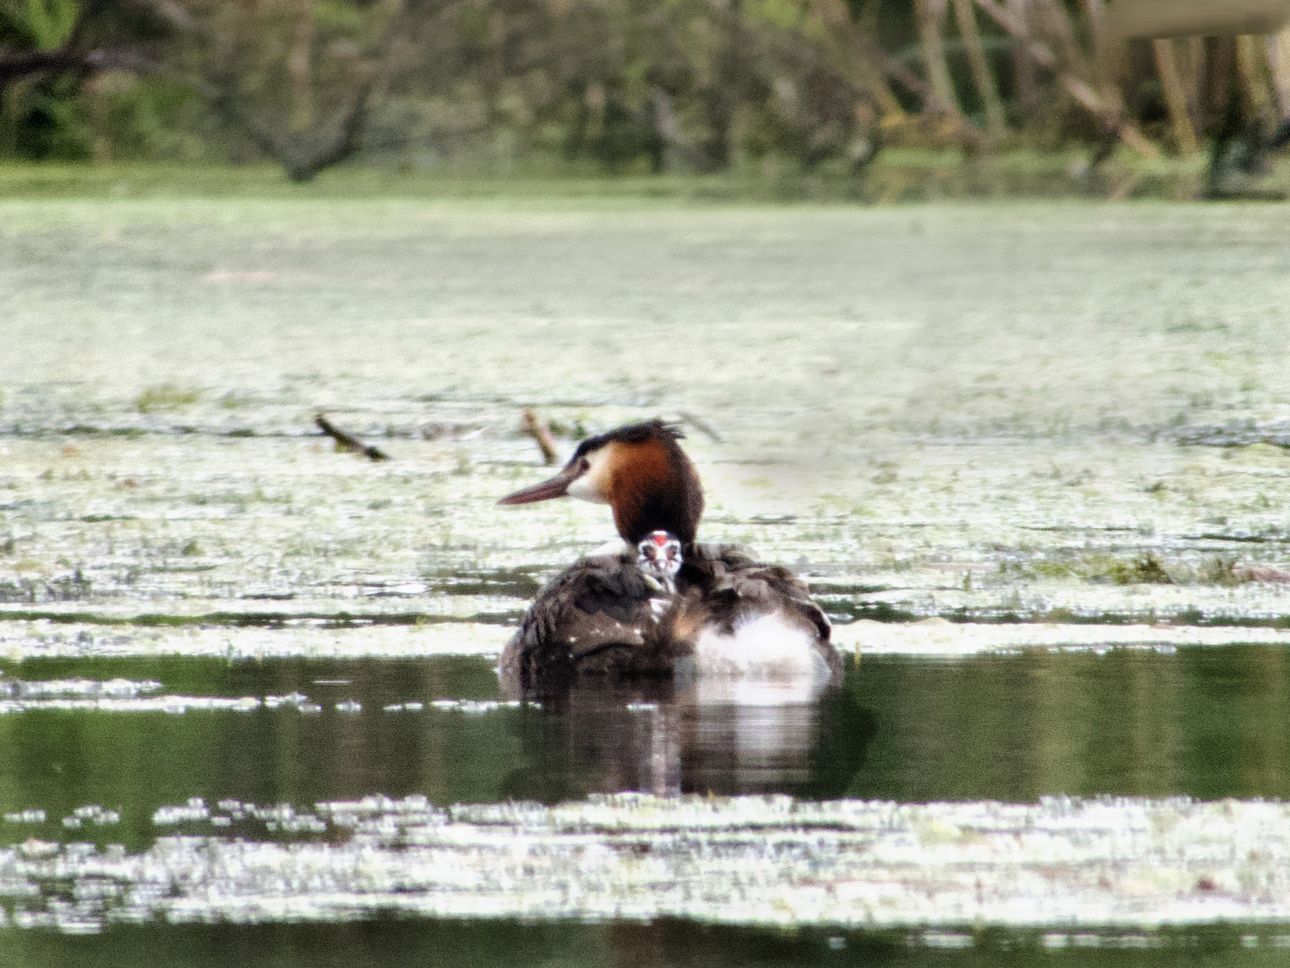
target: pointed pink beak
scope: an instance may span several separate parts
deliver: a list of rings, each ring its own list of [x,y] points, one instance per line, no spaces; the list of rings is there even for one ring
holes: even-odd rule
[[[578,464],[570,463],[554,477],[540,483],[521,489],[506,496],[497,502],[501,505],[515,505],[539,502],[565,496],[569,486],[578,475]]]

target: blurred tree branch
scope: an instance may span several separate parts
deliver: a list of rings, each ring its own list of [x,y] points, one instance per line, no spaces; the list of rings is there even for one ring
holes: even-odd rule
[[[35,74],[70,72],[82,74],[95,70],[94,57],[96,52],[87,48],[83,42],[87,24],[104,11],[114,6],[113,0],[85,0],[62,9],[72,12],[70,20],[46,22],[44,28],[23,22],[19,25],[31,30],[31,39],[36,49],[10,53],[0,50],[0,98],[6,85],[19,78]],[[33,11],[41,9],[42,4],[38,1],[29,5]]]
[[[1130,45],[1115,28],[1118,0],[798,0],[457,0],[263,0],[226,4],[208,0],[0,0],[0,150],[28,157],[109,157],[123,116],[154,127],[126,145],[177,144],[188,157],[269,158],[297,182],[362,154],[421,166],[453,154],[502,165],[529,152],[589,160],[614,170],[642,166],[709,172],[752,163],[766,170],[861,172],[881,145],[980,150],[1017,143],[1053,148],[1075,139],[1097,149],[1095,163],[1120,143],[1149,158],[1163,145],[1188,154],[1203,137],[1222,148],[1236,122],[1217,127],[1206,120],[1210,52],[1199,41]],[[1290,40],[1261,43],[1247,37],[1234,47],[1236,86],[1223,109],[1231,117],[1272,114],[1286,99]],[[152,135],[158,124],[183,124],[182,135]]]
[[[275,134],[270,128],[258,121],[239,104],[239,98],[232,92],[196,77],[188,76],[141,56],[128,53],[99,53],[96,57],[96,66],[127,70],[137,74],[160,77],[189,90],[201,98],[212,112],[246,137],[271,160],[282,166],[291,182],[307,182],[324,170],[350,158],[360,149],[362,131],[375,81],[371,78],[364,80],[325,128],[330,132],[322,136],[313,131],[289,133],[286,137]]]
[[[1114,131],[1117,136],[1145,158],[1159,157],[1159,151],[1122,112],[1107,106],[1089,84],[1061,66],[1056,56],[1046,44],[1031,37],[1026,25],[993,0],[975,0],[978,6],[1022,45],[1023,52],[1042,67],[1055,72],[1061,85],[1075,101],[1096,117],[1106,129]]]

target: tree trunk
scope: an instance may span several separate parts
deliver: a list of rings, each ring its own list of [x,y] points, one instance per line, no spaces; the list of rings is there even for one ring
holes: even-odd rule
[[[1201,110],[1202,88],[1204,83],[1206,66],[1205,39],[1202,35],[1185,38],[1183,50],[1187,51],[1184,60],[1184,77],[1189,79],[1191,86],[1189,93],[1189,113],[1192,118],[1199,120],[1202,116]],[[1179,51],[1176,45],[1175,52]]]
[[[992,138],[1002,138],[1006,133],[1007,128],[1003,106],[998,94],[977,26],[971,0],[953,0],[960,32],[966,48],[975,84],[984,107],[987,119],[987,129]]]
[[[1210,162],[1207,174],[1205,194],[1213,198],[1225,197],[1222,181],[1227,150],[1234,139],[1238,137],[1245,123],[1238,71],[1237,38],[1230,36],[1210,37],[1204,39],[1206,59],[1204,82],[1201,94],[1201,115],[1203,132],[1211,138]]]
[[[1271,65],[1279,112],[1282,117],[1290,115],[1290,26],[1268,37],[1269,59]]]
[[[1094,45],[1094,64],[1099,86],[1105,91],[1116,87],[1116,81],[1121,72],[1114,41],[1107,24],[1104,0],[1081,0],[1090,26]]]
[[[291,105],[288,128],[292,131],[305,131],[314,124],[314,111],[312,73],[312,45],[314,37],[314,0],[303,0],[299,5],[295,35],[288,57],[287,64],[290,88]]]
[[[1263,59],[1253,36],[1244,35],[1237,38],[1237,65],[1243,88],[1255,118],[1267,118],[1273,111],[1273,98],[1263,66]]]
[[[1155,39],[1151,42],[1177,148],[1180,154],[1187,155],[1195,153],[1199,147],[1196,131],[1189,113],[1187,92],[1177,60],[1172,39]]]
[[[956,116],[962,114],[949,72],[942,37],[942,27],[946,11],[945,0],[915,0],[915,7],[927,76],[936,105],[936,109]]]
[[[1040,91],[1035,62],[1022,45],[1014,48],[1012,57],[1014,65],[1016,94],[1024,126],[1028,128],[1034,127],[1039,118]],[[1031,0],[1008,0],[1008,10],[1017,24],[1028,25],[1030,16],[1029,9]]]
[[[848,7],[844,0],[810,0],[809,7],[829,29],[831,43],[829,47],[830,63],[850,80],[869,91],[881,116],[900,116],[903,112],[881,66],[865,53],[868,48],[866,26],[853,21]]]
[[[1083,76],[1088,76],[1085,54],[1079,43],[1072,23],[1063,5],[1055,0],[1036,0],[1046,22],[1047,29],[1045,33],[1056,38],[1060,42],[1063,54],[1062,59],[1067,66]]]

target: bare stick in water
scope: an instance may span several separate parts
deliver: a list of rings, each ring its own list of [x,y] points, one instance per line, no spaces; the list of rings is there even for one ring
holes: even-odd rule
[[[327,435],[333,438],[336,442],[338,450],[359,453],[374,461],[382,461],[390,459],[388,455],[374,446],[366,445],[356,438],[330,423],[322,414],[317,414],[315,420],[317,426]]]
[[[554,440],[549,429],[545,423],[539,420],[532,410],[525,409],[522,415],[524,431],[534,438],[541,451],[546,465],[555,465],[559,459]]]

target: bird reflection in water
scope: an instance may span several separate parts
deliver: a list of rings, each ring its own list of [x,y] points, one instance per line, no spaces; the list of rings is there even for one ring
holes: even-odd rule
[[[817,800],[844,795],[863,767],[866,751],[876,731],[876,716],[858,703],[847,684],[792,702],[746,701],[691,683],[653,680],[628,684],[583,683],[528,707],[517,720],[523,766],[511,773],[504,792],[513,797],[555,802],[597,792],[639,791],[664,796],[692,793],[727,795],[779,792]]]

